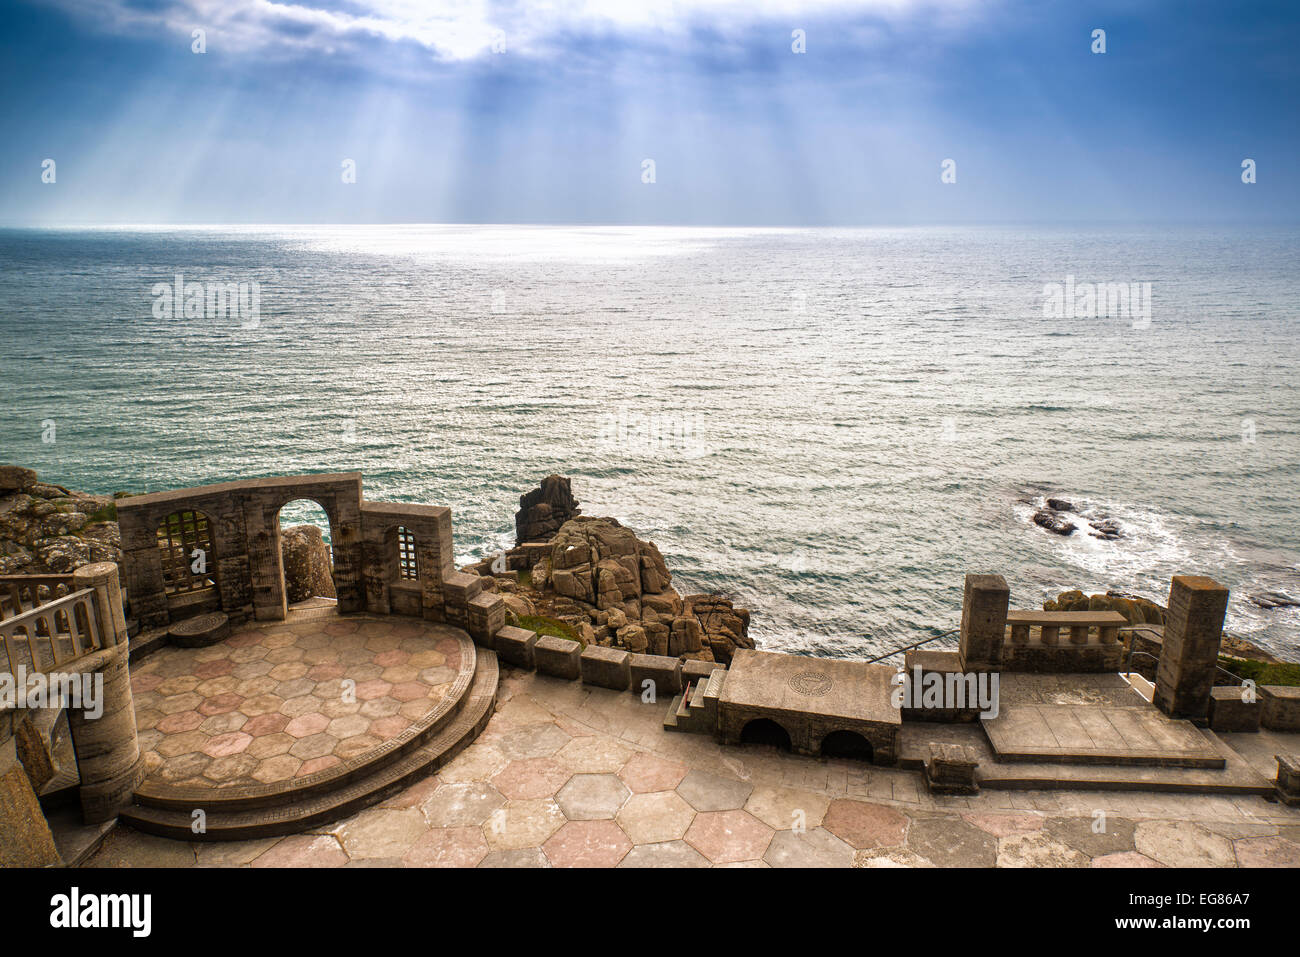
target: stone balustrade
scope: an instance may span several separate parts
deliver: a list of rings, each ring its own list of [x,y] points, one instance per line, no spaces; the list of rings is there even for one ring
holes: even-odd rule
[[[1007,624],[1010,628],[1011,643],[1015,645],[1026,645],[1031,643],[1031,629],[1037,627],[1039,643],[1045,646],[1060,646],[1062,631],[1068,636],[1068,643],[1077,646],[1089,644],[1093,633],[1100,644],[1118,644],[1120,629],[1128,623],[1124,615],[1114,611],[1077,611],[1059,612],[1024,610],[1012,610],[1007,612]]]

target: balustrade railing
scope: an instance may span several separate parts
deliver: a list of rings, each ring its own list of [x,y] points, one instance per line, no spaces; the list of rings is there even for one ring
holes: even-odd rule
[[[1027,646],[1035,643],[1050,647],[1061,646],[1061,633],[1064,629],[1068,634],[1067,645],[1084,646],[1091,644],[1113,645],[1118,642],[1120,629],[1129,623],[1121,613],[1114,611],[1073,611],[1061,612],[1012,610],[1007,612],[1007,622],[1011,630],[1011,643],[1015,646]],[[1033,627],[1038,629],[1037,636],[1030,631]],[[1095,631],[1097,640],[1091,639]]]
[[[3,644],[10,673],[16,675],[18,666],[23,665],[29,673],[49,671],[67,666],[78,659],[108,646],[113,641],[111,631],[102,628],[99,620],[96,589],[86,587],[0,621],[0,640]]]

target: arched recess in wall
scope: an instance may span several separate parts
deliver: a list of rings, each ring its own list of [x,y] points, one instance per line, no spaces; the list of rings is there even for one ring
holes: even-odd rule
[[[286,604],[291,605],[317,598],[337,599],[332,546],[334,536],[333,523],[326,509],[319,503],[310,499],[296,499],[282,505],[278,513],[281,570]]]

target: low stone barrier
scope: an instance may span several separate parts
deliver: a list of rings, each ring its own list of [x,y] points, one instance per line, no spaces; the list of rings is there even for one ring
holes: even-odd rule
[[[630,660],[631,654],[626,650],[590,645],[583,649],[580,656],[581,678],[583,683],[623,691],[627,690],[631,683]]]
[[[1259,688],[1259,695],[1262,705],[1261,724],[1271,730],[1295,732],[1300,730],[1300,687],[1288,686],[1266,685]]]
[[[671,657],[640,654],[631,654],[630,667],[631,690],[639,695],[644,692],[646,687],[645,682],[650,681],[656,697],[672,696],[683,691],[682,676],[683,667],[680,659]]]
[[[529,670],[534,669],[534,646],[539,637],[535,632],[512,626],[506,626],[498,630],[494,638],[494,649],[499,660],[511,665]]]
[[[1209,708],[1209,721],[1211,730],[1218,732],[1257,732],[1260,727],[1264,702],[1256,695],[1254,700],[1246,700],[1242,685],[1226,685],[1212,687]]]
[[[533,648],[535,668],[540,673],[571,680],[581,677],[581,658],[582,646],[578,641],[547,635],[537,638]]]

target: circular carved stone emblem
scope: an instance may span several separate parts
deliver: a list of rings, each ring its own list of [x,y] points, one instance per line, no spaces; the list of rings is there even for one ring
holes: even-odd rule
[[[788,686],[798,694],[810,697],[818,697],[823,696],[829,692],[832,684],[830,676],[823,672],[815,671],[806,671],[793,675],[788,682]]]
[[[175,624],[169,629],[172,633],[188,635],[201,634],[220,627],[228,622],[228,615],[218,612],[198,615]]]

